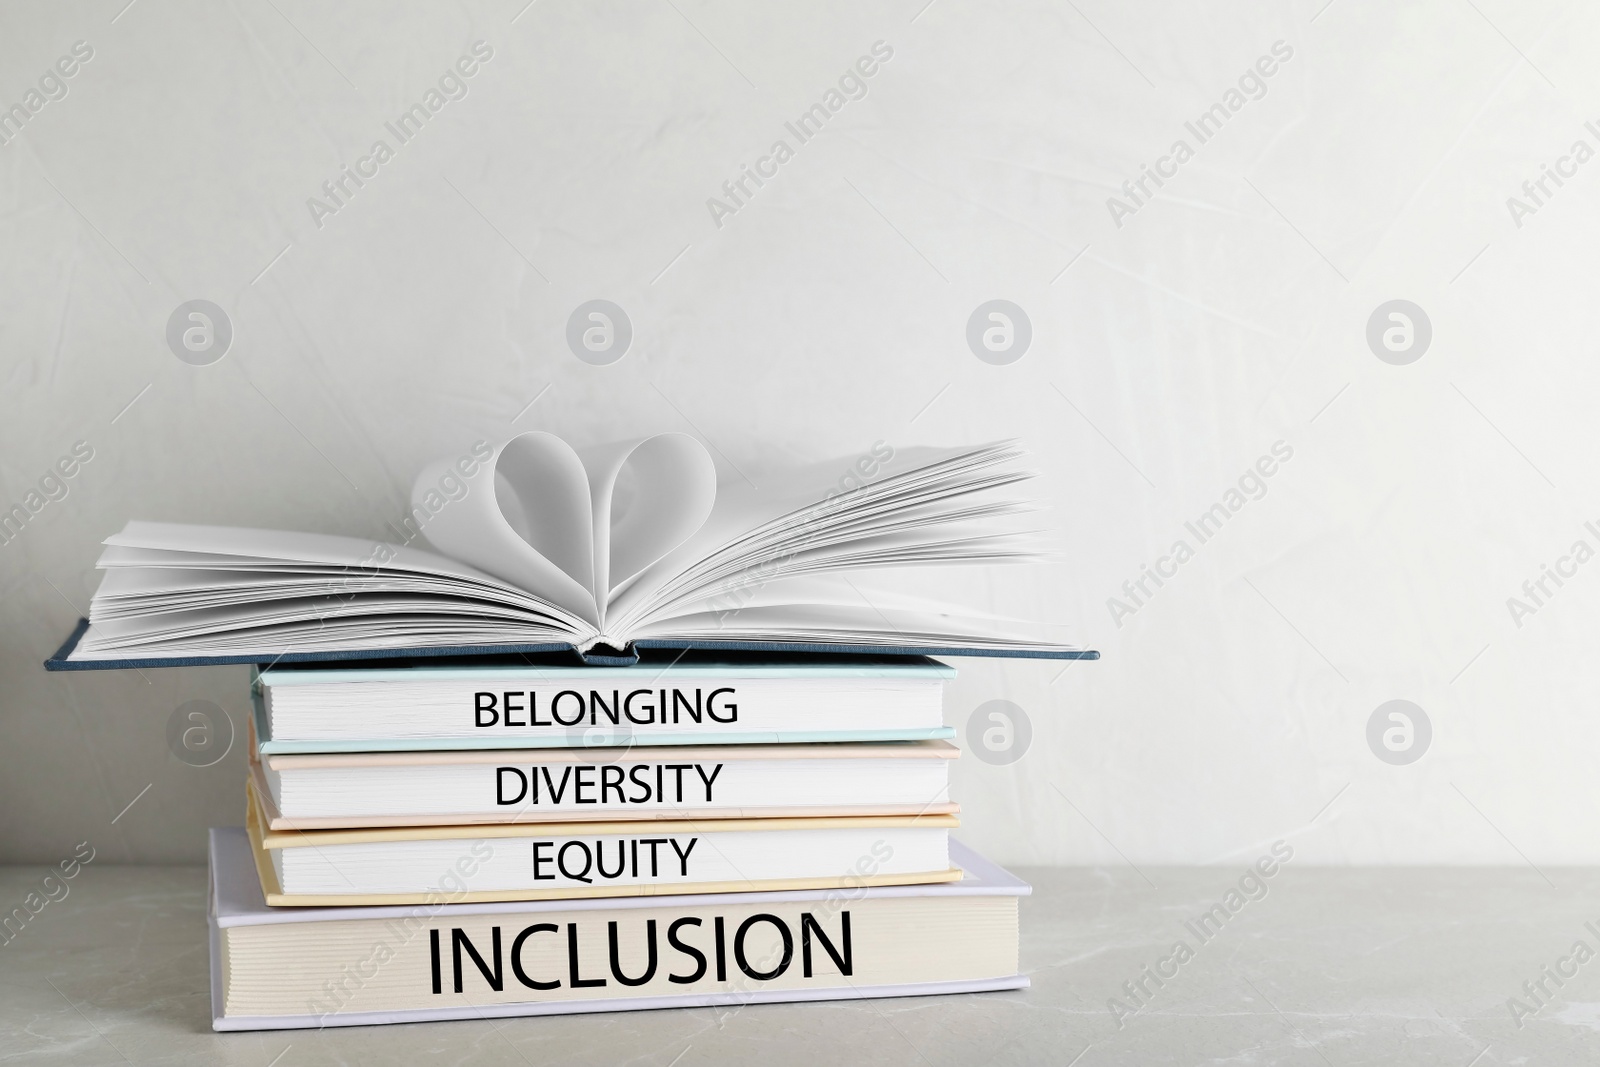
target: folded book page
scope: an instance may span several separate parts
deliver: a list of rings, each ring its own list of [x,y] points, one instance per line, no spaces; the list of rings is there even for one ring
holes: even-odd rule
[[[519,435],[495,449],[492,458],[469,479],[466,496],[432,512],[424,534],[436,548],[576,613],[601,630],[612,593],[689,538],[706,521],[716,496],[716,470],[703,445],[685,434],[670,433],[603,446],[581,456],[557,436],[537,431]],[[413,508],[421,508],[451,465],[438,462],[422,470],[413,489]]]

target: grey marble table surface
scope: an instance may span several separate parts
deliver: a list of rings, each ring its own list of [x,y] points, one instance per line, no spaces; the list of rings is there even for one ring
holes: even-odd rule
[[[209,1029],[203,869],[90,865],[0,950],[0,1063],[270,1065],[435,1063],[696,1065],[708,1063],[819,1064],[1299,1064],[1346,1067],[1362,1064],[1595,1064],[1600,1054],[1600,869],[1283,869],[1252,896],[1228,897],[1241,873],[1228,868],[1020,870],[1037,887],[1023,909],[1022,965],[1034,983],[1028,991],[933,998],[720,1008],[305,1031],[216,1034]],[[38,886],[43,869],[0,868],[0,910],[10,910]],[[1216,904],[1238,905],[1218,930],[1195,922]]]

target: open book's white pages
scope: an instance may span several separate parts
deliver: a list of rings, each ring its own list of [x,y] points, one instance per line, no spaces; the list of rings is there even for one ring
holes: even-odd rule
[[[624,646],[636,640],[1069,650],[1074,647],[950,605],[865,596],[849,574],[879,568],[962,566],[1037,559],[1036,539],[1015,524],[1029,509],[1019,497],[1021,449],[1004,443],[963,451],[906,450],[862,485],[822,466],[800,473],[776,490],[717,483],[710,459],[694,439],[673,433],[580,456],[548,433],[515,437],[458,477],[459,499],[447,499],[435,489],[442,476],[430,467],[419,480],[412,516],[416,530],[440,550],[308,533],[134,522],[109,539],[98,565],[106,574],[91,603],[89,627],[69,660],[248,656],[494,646]]]

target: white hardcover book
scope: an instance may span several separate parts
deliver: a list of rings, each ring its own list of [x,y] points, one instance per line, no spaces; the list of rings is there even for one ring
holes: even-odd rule
[[[946,740],[876,744],[841,744],[444,751],[292,755],[264,755],[250,765],[270,830],[524,822],[948,814],[958,810],[949,797],[949,767],[960,751]]]
[[[871,887],[858,883],[833,889],[504,903],[463,903],[455,887],[443,887],[415,906],[270,908],[253,871],[250,843],[241,829],[211,830],[211,935],[213,1028],[220,1030],[302,1028],[681,1007],[924,995],[1024,988],[1029,981],[1018,973],[1018,901],[1030,887],[952,841],[951,856],[965,872],[961,881],[934,885]]]
[[[259,747],[265,753],[507,748],[585,748],[642,745],[792,743],[812,741],[914,740],[952,736],[942,719],[942,695],[955,670],[925,657],[825,656],[732,656],[728,654],[653,652],[631,666],[536,666],[517,661],[359,668],[272,667],[259,671],[255,678]]]

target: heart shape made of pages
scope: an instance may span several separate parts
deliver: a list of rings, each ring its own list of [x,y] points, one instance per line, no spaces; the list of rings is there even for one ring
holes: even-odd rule
[[[716,498],[716,469],[703,444],[683,433],[665,433],[578,452],[556,435],[532,430],[496,446],[489,460],[438,461],[424,468],[413,487],[411,521],[438,550],[561,606],[599,626],[608,600],[658,560],[680,546],[705,524]]]

